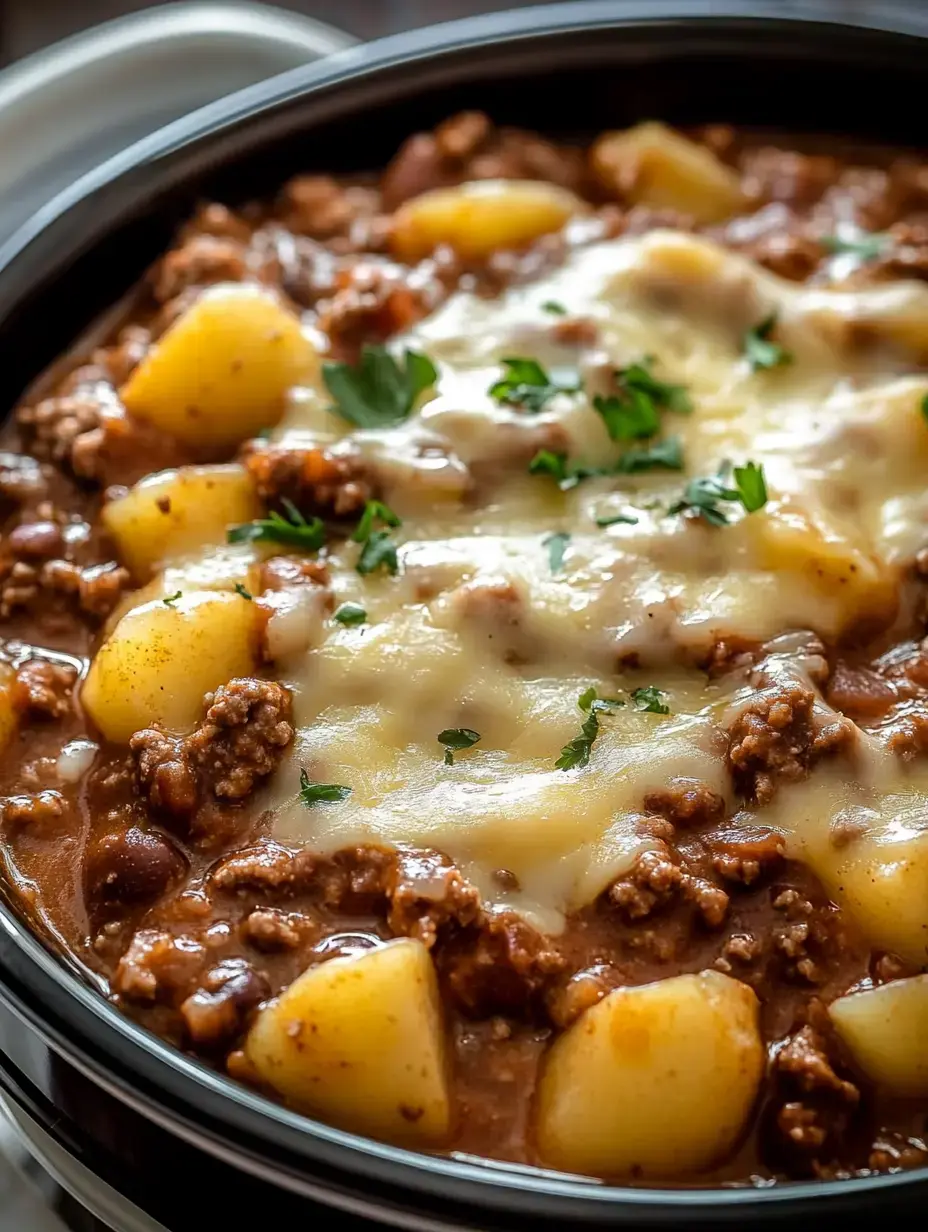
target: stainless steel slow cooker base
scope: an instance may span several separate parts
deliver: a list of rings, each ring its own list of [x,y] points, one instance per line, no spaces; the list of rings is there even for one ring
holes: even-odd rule
[[[19,1106],[0,1095],[0,1112],[22,1146],[55,1184],[68,1194],[88,1215],[113,1232],[168,1232],[162,1224],[156,1222],[94,1174],[59,1145]],[[62,1230],[65,1225],[58,1216],[50,1216],[48,1222],[50,1232],[53,1217]],[[32,1227],[23,1224],[19,1232],[34,1232]]]

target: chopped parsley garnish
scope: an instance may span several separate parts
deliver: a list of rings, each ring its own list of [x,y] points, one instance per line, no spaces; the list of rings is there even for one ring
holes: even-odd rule
[[[539,413],[552,398],[561,393],[577,393],[581,387],[580,379],[574,374],[572,378],[550,374],[533,358],[509,357],[500,361],[506,371],[504,376],[490,387],[489,394],[495,401],[502,404],[520,406],[533,413]]]
[[[546,300],[541,306],[542,310],[553,315],[566,315],[567,311],[566,307],[560,302],[553,300]]]
[[[581,464],[569,462],[566,453],[541,449],[532,459],[528,466],[529,473],[548,475],[554,479],[562,490],[569,490],[585,479],[643,472],[654,469],[683,470],[683,454],[679,438],[671,437],[656,442],[650,446],[630,448],[610,467],[589,467]]]
[[[593,398],[593,407],[603,420],[611,439],[618,441],[643,440],[656,435],[660,428],[659,410],[664,409],[684,414],[690,413],[693,407],[685,388],[681,385],[663,382],[654,377],[650,369],[651,359],[647,357],[641,361],[614,372],[614,379],[619,393],[605,397],[598,395]]]
[[[785,348],[771,339],[771,335],[775,327],[777,317],[776,313],[772,313],[756,326],[746,332],[743,338],[743,351],[753,371],[767,370],[792,362],[792,356]]]
[[[446,729],[438,734],[437,741],[445,747],[444,760],[445,765],[453,765],[454,752],[468,749],[478,742],[481,738],[480,734],[472,729],[462,728]]]
[[[388,531],[380,529],[374,530],[374,522],[379,521],[390,527],[397,527],[401,525],[401,520],[392,510],[381,502],[375,500],[366,502],[365,508],[357,527],[351,536],[352,540],[363,544],[356,566],[357,572],[362,575],[370,574],[380,568],[384,568],[391,574],[395,575],[398,571],[397,547],[391,539]]]
[[[660,381],[651,373],[652,357],[645,357],[642,361],[616,371],[615,379],[620,389],[634,391],[648,398],[658,406],[676,413],[689,414],[693,409],[692,402],[686,389],[683,385]]]
[[[556,532],[549,535],[542,541],[548,550],[550,571],[554,574],[560,572],[563,566],[564,558],[571,536],[569,532]]]
[[[864,261],[875,260],[884,254],[892,245],[892,237],[887,233],[861,233],[857,238],[845,238],[837,235],[825,236],[820,239],[821,246],[834,255],[853,255]]]
[[[593,407],[602,419],[612,441],[626,441],[650,438],[660,430],[660,419],[656,405],[652,399],[634,389],[630,389],[625,397],[594,395]]]
[[[318,551],[325,543],[325,528],[321,519],[317,517],[308,522],[291,501],[285,498],[281,502],[286,512],[286,517],[273,510],[267,518],[255,520],[246,524],[230,527],[227,532],[227,542],[233,544],[264,541],[280,543],[300,548],[306,551]]]
[[[370,500],[366,502],[364,510],[357,526],[351,537],[354,542],[363,543],[369,538],[374,528],[374,523],[378,521],[389,527],[395,528],[402,525],[401,519],[388,506],[377,500]]]
[[[596,688],[591,686],[578,697],[578,707],[588,715],[581,726],[580,734],[563,747],[555,764],[555,768],[565,771],[586,766],[589,762],[592,746],[599,734],[600,727],[599,714],[625,705],[620,699],[598,699]]]
[[[684,465],[682,448],[680,439],[674,436],[658,441],[647,447],[637,447],[627,450],[618,460],[614,468],[614,473],[621,474],[638,473],[655,469],[682,470]]]
[[[236,583],[234,588],[236,593],[246,600],[253,601],[253,596],[242,583]]]
[[[616,524],[623,524],[636,525],[639,519],[635,515],[620,513],[609,515],[602,515],[595,518],[595,524],[599,527],[606,528]]]
[[[365,543],[359,556],[356,566],[357,573],[364,575],[374,572],[379,568],[384,568],[392,575],[396,575],[398,568],[397,548],[391,539],[387,531],[379,530],[373,532]]]
[[[928,394],[923,396],[920,404],[921,414],[928,422]]]
[[[734,468],[732,474],[734,488],[726,482],[727,468],[723,467],[717,475],[692,479],[686,484],[681,500],[672,505],[668,512],[672,515],[683,512],[692,511],[713,526],[724,526],[729,524],[728,512],[720,506],[725,503],[740,503],[747,514],[755,512],[764,506],[767,500],[767,490],[762,466],[749,461],[743,466]]]
[[[420,353],[406,348],[403,361],[396,359],[386,348],[378,346],[364,346],[358,366],[340,362],[327,362],[322,365],[322,376],[327,389],[335,401],[331,410],[358,428],[381,428],[400,423],[408,417],[421,394],[435,384],[438,374],[432,360]]]
[[[361,606],[347,601],[335,611],[332,618],[343,626],[352,627],[364,623],[367,619],[367,611]]]
[[[568,462],[566,453],[547,450],[540,450],[530,461],[528,469],[530,474],[544,474],[554,478],[563,491],[574,487],[584,479],[609,474],[609,470],[584,466]]]
[[[662,700],[662,692],[653,686],[635,688],[631,694],[631,698],[637,710],[659,714],[670,714],[670,709]]]
[[[182,596],[182,591],[178,590],[173,594],[162,599],[163,603],[171,608]]]
[[[748,461],[742,466],[733,468],[733,476],[738,495],[744,508],[747,513],[755,512],[760,509],[766,504],[768,497],[765,478],[762,464],[757,464],[752,461]]]
[[[300,800],[307,807],[312,807],[320,803],[332,803],[342,801],[352,794],[351,787],[333,784],[311,783],[304,768],[300,773]]]

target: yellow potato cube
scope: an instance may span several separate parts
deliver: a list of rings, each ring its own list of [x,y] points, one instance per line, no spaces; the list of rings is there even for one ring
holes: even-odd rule
[[[248,522],[260,515],[261,504],[244,469],[237,464],[209,466],[192,466],[150,475],[138,483],[124,496],[105,505],[102,512],[103,524],[115,541],[121,558],[137,578],[143,578],[166,559],[185,556],[208,544],[225,544],[227,526]]]
[[[404,203],[393,216],[392,249],[401,260],[411,263],[429,255],[438,245],[447,244],[465,259],[481,260],[497,250],[523,247],[545,234],[559,230],[571,216],[586,209],[582,202],[568,190],[546,182],[506,180],[470,181],[455,187],[432,190]]]
[[[812,516],[791,499],[771,500],[762,512],[745,520],[744,531],[752,539],[760,567],[768,571],[799,574],[806,583],[822,591],[831,599],[839,600],[846,625],[871,619],[878,623],[891,619],[897,604],[898,579],[895,571],[838,528]]]
[[[707,148],[692,141],[659,122],[645,122],[624,131],[604,133],[593,145],[590,156],[594,172],[607,189],[625,200],[659,209],[667,208],[691,215],[701,224],[719,222],[743,210],[746,204],[737,173],[723,163]]]
[[[308,969],[275,1000],[260,1011],[246,1041],[246,1055],[261,1077],[293,1105],[351,1130],[393,1142],[420,1145],[439,1145],[448,1135],[450,1120],[446,1048],[436,976],[428,950],[418,941],[403,938],[357,956],[334,959]]]
[[[121,618],[93,659],[80,696],[85,712],[108,740],[126,743],[134,732],[156,723],[171,731],[189,731],[203,714],[203,695],[236,676],[247,675],[254,669],[257,620],[255,604],[235,594],[221,591],[187,593],[169,601],[157,599],[134,608]]]
[[[830,1005],[829,1013],[836,1029],[861,1069],[875,1082],[893,1094],[903,1097],[928,1097],[928,975],[919,975],[840,998]]]
[[[249,284],[220,284],[208,290],[174,322],[137,367],[119,393],[129,413],[147,421],[191,446],[232,446],[282,418],[288,390],[315,377],[319,364],[317,352],[302,330],[299,320],[267,290]]]
[[[732,1148],[752,1109],[764,1067],[765,1054],[758,1028],[758,1002],[749,987],[717,972],[707,971],[614,991],[585,1013],[555,1041],[546,1059],[537,1092],[536,1139],[542,1160],[554,1168],[603,1176],[681,1177],[708,1168]]]
[[[875,948],[888,950],[919,966],[928,965],[928,833],[886,844],[862,836],[848,847],[846,858],[837,863],[833,857],[812,855],[813,866],[835,901],[846,909]]]

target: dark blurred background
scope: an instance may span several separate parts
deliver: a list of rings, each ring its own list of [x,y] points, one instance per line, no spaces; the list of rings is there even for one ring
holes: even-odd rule
[[[279,0],[276,7],[302,13],[336,25],[361,39],[368,39],[427,24],[504,8],[520,7],[531,0],[372,0]],[[0,0],[0,59],[6,64],[70,34],[115,17],[152,7],[150,0]]]

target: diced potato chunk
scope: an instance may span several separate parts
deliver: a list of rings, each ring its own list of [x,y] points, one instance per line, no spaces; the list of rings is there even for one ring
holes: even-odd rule
[[[896,607],[898,583],[895,572],[836,527],[832,527],[813,517],[792,500],[771,500],[761,514],[745,520],[745,532],[753,537],[761,568],[772,571],[799,573],[809,584],[823,591],[831,598],[838,597],[848,625],[869,617],[877,621],[890,618]]]
[[[170,602],[154,600],[135,608],[122,617],[93,659],[82,692],[82,704],[90,718],[109,740],[126,743],[133,733],[156,722],[171,731],[189,730],[202,715],[204,695],[235,676],[247,675],[253,670],[257,620],[255,604],[235,594],[215,591],[186,594]]]
[[[737,173],[725,165],[707,148],[697,144],[659,122],[645,122],[624,131],[605,133],[597,140],[591,151],[592,166],[600,181],[609,189],[625,200],[659,209],[673,209],[693,216],[698,223],[707,224],[721,221],[741,211],[746,204]]]
[[[261,505],[243,467],[231,465],[192,466],[150,475],[137,484],[124,496],[107,504],[102,511],[103,524],[115,540],[121,557],[136,577],[143,578],[167,558],[178,558],[209,544],[225,544],[227,526],[247,522],[260,515]]]
[[[874,947],[891,951],[918,966],[928,965],[928,834],[924,833],[898,841],[881,843],[863,835],[848,846],[846,859],[836,862],[833,856],[812,857],[813,866],[838,904],[846,909]]]
[[[230,446],[279,421],[285,408],[285,396],[291,388],[312,378],[319,368],[318,355],[293,314],[285,309],[269,291],[245,284],[220,284],[204,292],[168,329],[131,375],[119,393],[128,411],[192,446]]]
[[[872,1080],[892,1093],[904,1097],[928,1097],[928,975],[920,975],[840,998],[830,1005],[829,1014],[839,1034],[860,1067]]]
[[[393,218],[392,249],[402,261],[413,262],[425,257],[441,244],[447,244],[465,259],[480,260],[496,250],[523,247],[545,234],[559,230],[572,215],[585,210],[583,203],[568,190],[546,182],[506,180],[470,181],[455,187],[432,190],[404,203]]]
[[[617,989],[584,1014],[552,1045],[543,1070],[537,1094],[536,1139],[543,1162],[559,1169],[605,1176],[678,1177],[705,1169],[730,1150],[742,1130],[755,1099],[764,1066],[764,1051],[758,1029],[758,1002],[748,986],[711,970],[697,975],[683,975],[640,987]]]
[[[296,1107],[354,1131],[390,1141],[422,1145],[441,1143],[448,1133],[450,1120],[445,1039],[433,960],[419,941],[403,938],[357,956],[331,960],[306,971],[259,1013],[246,1042],[246,1054],[260,1076]]]

